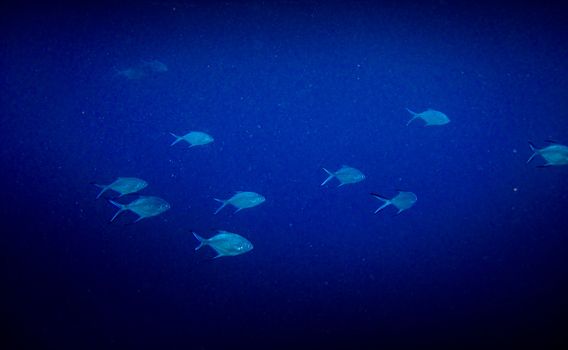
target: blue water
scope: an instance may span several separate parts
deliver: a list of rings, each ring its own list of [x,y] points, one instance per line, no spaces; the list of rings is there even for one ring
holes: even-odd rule
[[[568,167],[535,168],[543,159],[524,164],[531,154],[527,140],[542,148],[548,138],[568,144],[568,61],[566,11],[552,6],[419,4],[359,2],[249,2],[206,3],[140,2],[129,4],[3,6],[1,25],[0,119],[2,299],[1,305],[7,348],[163,348],[167,349],[371,347],[509,346],[520,343],[548,346],[566,344],[568,275],[567,249]],[[162,215],[130,224],[137,217],[129,212],[110,224],[116,208],[104,200],[94,200],[99,190],[89,182],[108,183],[120,176],[139,176],[150,183],[140,194],[161,196],[173,207]],[[213,259],[213,249],[193,250],[198,243],[190,231],[209,237],[220,229],[241,234],[254,243],[254,250],[241,256]],[[235,214],[231,208],[212,215],[219,205],[212,198],[227,198],[237,191],[255,191],[268,198],[264,204]],[[392,206],[374,215],[381,203],[370,192],[394,197],[398,188],[418,194],[417,205],[398,215]],[[367,177],[363,182],[336,188],[337,181],[320,188],[327,175],[321,168],[338,169],[344,164],[360,169]],[[420,111],[431,108],[447,113],[452,122],[444,126],[424,128],[418,120],[405,127],[410,115],[404,108]],[[202,130],[216,138],[213,144],[189,149],[179,144],[171,148],[171,132],[181,133]],[[169,70],[130,80],[116,73],[154,59],[167,65]]]

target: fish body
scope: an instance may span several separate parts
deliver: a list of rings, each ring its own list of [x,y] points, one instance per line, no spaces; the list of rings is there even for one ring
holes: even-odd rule
[[[173,141],[171,145],[172,146],[181,141],[184,141],[190,144],[189,148],[190,147],[205,145],[210,143],[214,141],[214,138],[210,135],[206,133],[198,131],[191,131],[186,134],[182,136],[179,136],[173,133],[169,133],[177,139]]]
[[[385,203],[374,212],[375,214],[390,205],[392,205],[398,209],[397,215],[401,213],[401,212],[410,208],[415,204],[417,200],[417,196],[412,192],[402,191],[398,191],[398,194],[394,197],[390,199],[375,193],[371,193],[372,196],[384,202]]]
[[[250,208],[254,207],[263,203],[266,199],[265,197],[255,192],[238,192],[230,198],[226,200],[216,199],[215,200],[223,204],[215,211],[215,215],[220,211],[227,205],[233,205],[236,209],[235,213],[243,209]]]
[[[237,234],[220,230],[218,234],[208,239],[204,238],[193,232],[193,236],[201,243],[194,249],[197,250],[207,245],[214,249],[218,254],[215,258],[226,256],[234,256],[243,254],[252,250],[253,248],[253,244],[245,238]]]
[[[422,119],[426,122],[424,126],[436,126],[448,124],[450,120],[444,113],[432,109],[428,109],[425,111],[420,113],[416,113],[407,108],[407,111],[414,116],[408,121],[407,126],[415,119]]]
[[[341,183],[337,186],[339,187],[347,184],[351,184],[363,181],[366,177],[361,171],[355,168],[345,165],[343,165],[340,169],[335,172],[332,172],[324,168],[322,169],[329,175],[320,186],[323,186],[331,180],[331,179],[336,178]]]
[[[118,177],[115,181],[108,185],[93,184],[102,189],[96,198],[100,198],[107,190],[112,190],[119,193],[119,197],[137,192],[143,189],[148,186],[147,182],[141,179],[133,177]]]
[[[564,165],[568,165],[568,146],[563,145],[549,141],[548,141],[551,145],[540,149],[536,148],[530,141],[529,145],[533,153],[527,161],[527,165],[536,155],[539,155],[547,162],[543,165],[538,166],[540,167],[544,167]]]
[[[163,199],[159,197],[151,196],[140,196],[140,197],[128,204],[123,204],[110,200],[108,201],[120,209],[113,217],[110,221],[112,222],[118,215],[124,211],[129,210],[138,215],[140,217],[134,222],[137,222],[145,218],[156,216],[170,209],[171,207],[169,203]]]

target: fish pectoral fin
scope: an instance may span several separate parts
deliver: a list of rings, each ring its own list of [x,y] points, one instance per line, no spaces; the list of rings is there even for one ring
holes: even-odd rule
[[[236,213],[237,213],[243,209],[244,208],[238,208],[233,212]]]

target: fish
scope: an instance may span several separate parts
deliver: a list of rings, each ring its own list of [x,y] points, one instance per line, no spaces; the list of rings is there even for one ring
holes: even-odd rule
[[[216,210],[214,214],[216,214],[222,210],[228,204],[232,205],[237,208],[234,213],[236,213],[243,209],[248,208],[254,207],[263,203],[266,199],[265,197],[257,193],[253,192],[247,192],[237,191],[231,198],[224,200],[213,198],[218,202],[223,204]]]
[[[203,247],[208,245],[216,251],[218,255],[213,258],[217,258],[227,256],[234,256],[246,253],[253,249],[253,244],[245,238],[235,233],[219,230],[218,234],[208,239],[204,238],[193,232],[194,237],[199,241],[199,245],[195,249],[196,251]]]
[[[348,184],[356,183],[365,180],[365,175],[359,170],[349,166],[343,165],[340,169],[335,172],[331,172],[325,168],[322,169],[330,176],[323,181],[320,186],[324,186],[327,183],[333,178],[337,178],[340,183],[338,187]]]
[[[177,139],[170,144],[171,147],[181,141],[185,141],[190,144],[189,148],[196,146],[205,145],[210,143],[214,141],[213,137],[206,133],[197,131],[191,131],[186,134],[182,136],[179,136],[173,133],[169,133]]]
[[[562,145],[557,143],[553,141],[547,140],[546,142],[550,143],[550,145],[546,147],[538,149],[529,141],[529,145],[533,153],[527,161],[527,164],[531,162],[536,155],[540,155],[546,162],[544,165],[540,165],[536,167],[544,167],[564,165],[568,165],[568,146]]]
[[[401,213],[401,212],[410,208],[415,204],[417,200],[417,196],[412,192],[402,191],[398,191],[398,194],[394,197],[390,199],[375,193],[371,193],[372,196],[384,202],[384,204],[374,211],[375,214],[391,204],[398,209],[397,215]]]
[[[119,208],[119,211],[112,217],[111,222],[121,213],[125,211],[129,210],[138,215],[138,219],[133,222],[137,222],[145,218],[156,216],[170,209],[171,205],[166,201],[160,197],[150,196],[141,196],[128,204],[122,204],[112,200],[109,200],[109,202]]]
[[[132,67],[134,68],[128,68],[121,70],[116,70],[115,76],[119,76],[125,78],[129,80],[135,80],[143,78],[146,76],[146,73],[142,70],[138,68]]]
[[[155,60],[145,61],[143,60],[140,66],[141,68],[154,73],[163,73],[168,71],[168,69],[167,65],[162,62]]]
[[[133,66],[122,70],[115,69],[115,75],[125,78],[129,80],[136,80],[160,73],[164,73],[168,71],[167,65],[157,60],[153,60],[147,61],[143,60],[138,64]]]
[[[108,185],[103,185],[92,183],[94,185],[102,189],[100,193],[97,195],[96,199],[98,199],[108,190],[112,190],[119,193],[119,197],[137,192],[147,187],[148,183],[141,179],[134,177],[118,177],[115,181]]]
[[[414,116],[408,121],[407,126],[414,120],[419,118],[424,120],[427,123],[423,126],[444,125],[449,123],[450,119],[444,113],[432,109],[428,109],[425,111],[420,113],[416,113],[407,108],[405,109]]]

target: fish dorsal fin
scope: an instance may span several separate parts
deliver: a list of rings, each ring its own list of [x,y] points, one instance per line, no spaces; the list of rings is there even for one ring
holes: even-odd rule
[[[548,139],[544,141],[544,142],[552,144],[558,144],[560,143],[553,140]]]

